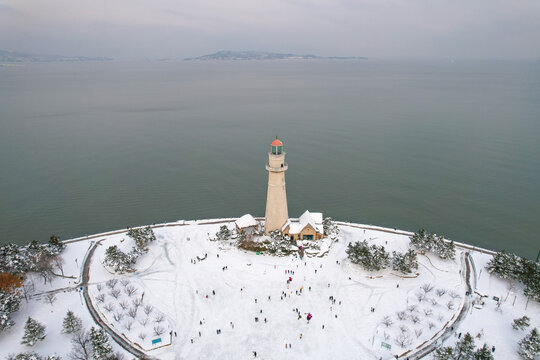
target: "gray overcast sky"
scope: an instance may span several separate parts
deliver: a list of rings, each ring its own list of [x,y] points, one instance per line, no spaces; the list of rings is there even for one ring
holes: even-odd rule
[[[119,59],[197,56],[223,49],[240,50],[261,50],[328,55],[383,57],[525,58],[540,58],[540,0],[188,0],[0,0],[0,49],[52,54],[111,56]]]

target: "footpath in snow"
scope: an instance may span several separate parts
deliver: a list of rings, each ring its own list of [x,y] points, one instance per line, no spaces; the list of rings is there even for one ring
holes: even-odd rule
[[[339,241],[334,242],[324,257],[311,257],[259,255],[236,248],[228,243],[210,240],[224,223],[233,229],[233,222],[216,223],[180,223],[155,228],[156,241],[151,244],[149,252],[138,260],[135,272],[122,275],[113,274],[102,265],[107,247],[114,245],[127,250],[132,240],[123,232],[70,243],[63,254],[65,277],[44,285],[40,278],[28,279],[35,282],[37,293],[13,315],[16,325],[0,336],[0,356],[30,350],[46,355],[57,354],[68,360],[71,347],[69,336],[61,334],[62,320],[69,308],[82,319],[85,327],[95,326],[78,285],[82,282],[82,264],[93,243],[100,240],[89,262],[88,294],[93,306],[105,324],[130,345],[157,359],[240,359],[254,357],[265,359],[381,359],[391,359],[396,355],[411,354],[439,339],[448,347],[456,342],[460,333],[471,332],[478,345],[496,345],[495,359],[517,359],[517,342],[525,335],[512,329],[512,320],[527,314],[533,324],[540,324],[540,305],[523,297],[520,285],[499,279],[487,273],[484,267],[491,255],[458,248],[455,260],[442,260],[430,254],[418,255],[419,268],[415,273],[405,276],[390,269],[371,273],[347,261],[347,243],[366,240],[370,244],[383,245],[388,252],[409,250],[409,236],[382,229],[364,229],[358,224],[341,224]],[[47,326],[47,338],[32,348],[20,344],[25,320],[29,315]],[[472,289],[485,296],[483,306],[472,306],[471,300],[479,295],[466,296],[465,270],[470,276]],[[46,304],[46,292],[55,293],[55,302]],[[466,267],[465,250],[470,254],[470,269]],[[115,349],[124,351],[119,345]]]

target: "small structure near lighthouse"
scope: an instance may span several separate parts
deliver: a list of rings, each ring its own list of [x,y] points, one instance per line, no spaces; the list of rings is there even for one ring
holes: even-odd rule
[[[269,172],[265,220],[265,233],[267,234],[275,230],[281,231],[288,219],[288,212],[285,183],[285,171],[289,168],[285,160],[285,153],[283,150],[283,143],[277,138],[270,144],[271,148],[268,154],[268,162],[265,169]]]
[[[285,172],[288,168],[288,164],[285,161],[285,153],[283,150],[283,143],[277,138],[270,144],[271,150],[268,154],[269,160],[265,167],[269,173],[265,219],[265,233],[268,234],[272,231],[279,231],[283,236],[288,237],[292,240],[317,240],[323,238],[322,213],[311,213],[307,211],[296,221],[289,220],[286,194],[285,177]]]

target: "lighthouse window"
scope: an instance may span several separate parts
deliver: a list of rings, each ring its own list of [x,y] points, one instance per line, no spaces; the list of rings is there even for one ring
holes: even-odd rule
[[[272,146],[272,150],[271,148],[272,152],[272,154],[276,155],[277,153],[277,146]]]

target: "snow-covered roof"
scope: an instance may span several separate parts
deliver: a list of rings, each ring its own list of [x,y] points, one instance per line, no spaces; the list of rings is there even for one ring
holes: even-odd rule
[[[249,214],[246,214],[236,220],[235,223],[238,228],[242,229],[244,228],[258,226],[258,222],[257,221],[254,217]]]
[[[288,226],[290,226],[289,231],[290,234],[297,234],[301,232],[308,224],[312,226],[318,233],[323,233],[323,228],[322,223],[323,217],[322,213],[316,212],[312,213],[306,210],[299,218],[298,222],[292,222],[288,219],[282,229],[283,230]]]

